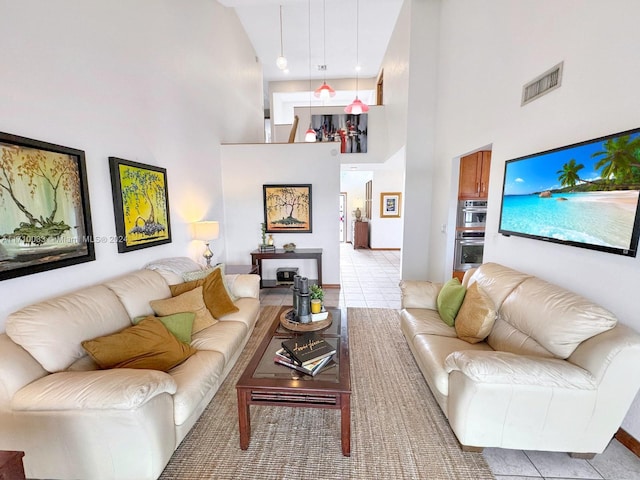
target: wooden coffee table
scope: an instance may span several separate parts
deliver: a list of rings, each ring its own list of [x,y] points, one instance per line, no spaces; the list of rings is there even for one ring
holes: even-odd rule
[[[337,351],[334,357],[335,365],[327,368],[313,377],[299,373],[292,369],[275,363],[273,359],[283,340],[302,334],[285,329],[280,322],[280,312],[292,309],[285,306],[278,314],[236,385],[238,401],[240,448],[245,451],[249,445],[251,432],[250,419],[250,405],[259,405],[316,408],[341,409],[341,443],[343,456],[350,456],[351,425],[350,420],[350,399],[351,393],[348,328],[346,310],[342,309],[329,308],[333,319],[332,324],[318,333],[328,342],[335,346]],[[304,376],[304,381],[299,380]]]

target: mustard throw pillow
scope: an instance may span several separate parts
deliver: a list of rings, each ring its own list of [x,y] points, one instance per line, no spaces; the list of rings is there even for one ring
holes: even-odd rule
[[[474,282],[467,290],[461,307],[455,319],[455,328],[457,336],[461,339],[470,343],[477,343],[483,340],[490,334],[496,319],[497,313],[493,302],[485,292]]]
[[[188,272],[183,273],[182,277],[183,277],[184,282],[189,282],[191,281],[203,279],[211,273],[216,269],[220,269],[222,278],[223,284],[227,293],[234,303],[239,297],[235,296],[231,290],[226,280],[225,271],[225,264],[219,263],[213,267],[205,268],[205,269]]]
[[[195,318],[195,313],[191,312],[183,312],[161,317],[147,316],[143,316],[137,317],[132,320],[132,324],[136,325],[146,318],[156,318],[179,340],[186,343],[191,343],[193,326]]]
[[[189,345],[180,341],[157,319],[150,317],[143,320],[137,325],[125,329],[117,333],[82,342],[83,347],[91,357],[102,369],[117,368],[126,368],[149,369],[167,371],[187,359],[197,351]]]
[[[454,326],[455,319],[464,299],[466,289],[457,278],[453,278],[446,282],[438,295],[436,305],[441,318],[448,326]]]
[[[225,288],[221,269],[217,268],[203,279],[201,279],[170,286],[171,294],[175,296],[199,287],[203,287],[203,296],[205,305],[213,317],[218,319],[230,313],[239,311],[228,294]]]
[[[185,312],[193,312],[195,316],[192,333],[196,333],[216,323],[217,322],[211,315],[207,309],[203,297],[203,286],[198,287],[174,297],[166,299],[154,300],[149,303],[156,315],[165,316]]]

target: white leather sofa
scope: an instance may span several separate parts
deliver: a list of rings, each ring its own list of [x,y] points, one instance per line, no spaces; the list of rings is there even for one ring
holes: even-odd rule
[[[479,451],[484,447],[568,452],[586,459],[603,451],[619,427],[640,387],[640,336],[629,328],[617,322],[614,315],[582,297],[530,275],[493,263],[487,263],[465,275],[462,285],[469,286],[475,281],[494,303],[498,318],[485,341],[470,344],[456,337],[456,329],[445,324],[439,316],[435,302],[442,285],[429,282],[401,281],[402,297],[401,329],[420,369],[463,449]]]
[[[171,297],[169,283],[181,283],[182,277],[173,270],[140,270],[109,281],[26,307],[8,316],[6,325],[7,333],[0,335],[0,449],[25,451],[24,464],[27,477],[43,479],[156,479],[162,472],[172,454],[200,416],[237,360],[253,329],[259,314],[259,277],[255,275],[227,275],[227,280],[239,311],[226,315],[213,325],[193,335],[192,345],[198,352],[166,373],[161,371],[119,368],[100,371],[80,345],[82,341],[116,332],[131,325],[131,319],[143,315],[153,315],[149,301]]]

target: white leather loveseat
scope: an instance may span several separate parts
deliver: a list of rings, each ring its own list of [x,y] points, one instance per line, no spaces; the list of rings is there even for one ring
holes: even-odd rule
[[[259,314],[259,277],[255,275],[236,275],[226,276],[238,310],[223,317],[216,323],[193,335],[191,345],[197,352],[167,372],[155,370],[120,368],[100,370],[83,349],[80,342],[124,330],[138,316],[154,314],[149,301],[171,297],[168,279],[174,283],[183,281],[178,273],[160,269],[139,270],[116,279],[26,307],[10,315],[6,323],[7,334],[0,334],[0,450],[25,450],[24,464],[27,477],[43,479],[156,479],[162,472],[174,451],[200,416],[237,360],[253,329]]]
[[[436,301],[442,285],[429,282],[401,281],[402,293],[401,329],[422,373],[463,448],[473,450],[489,447],[566,452],[587,458],[603,451],[619,427],[640,387],[640,336],[629,328],[618,323],[613,314],[582,297],[530,275],[493,263],[488,263],[466,274],[462,284],[470,288],[474,281],[493,303],[498,316],[485,341],[470,343],[457,337],[456,328],[446,325],[439,316]]]

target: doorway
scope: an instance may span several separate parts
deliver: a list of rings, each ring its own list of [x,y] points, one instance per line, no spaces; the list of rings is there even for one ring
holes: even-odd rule
[[[346,192],[341,192],[339,202],[339,230],[340,242],[343,243],[347,241],[346,234],[347,232],[345,224],[346,216],[347,194]]]

